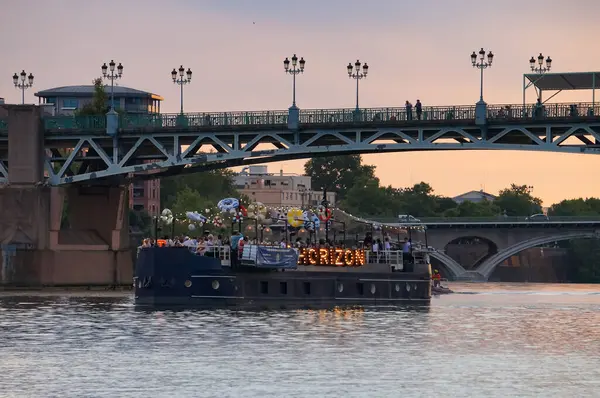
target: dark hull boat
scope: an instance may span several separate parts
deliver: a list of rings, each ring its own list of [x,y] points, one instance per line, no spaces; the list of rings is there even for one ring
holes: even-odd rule
[[[426,254],[416,253],[408,268],[410,272],[404,272],[401,265],[389,258],[382,258],[373,263],[368,262],[362,251],[343,249],[305,249],[299,253],[291,249],[283,249],[271,247],[252,246],[245,248],[239,263],[234,268],[224,263],[222,258],[196,255],[185,248],[141,248],[137,261],[134,280],[136,306],[168,308],[185,307],[219,308],[224,307],[262,307],[291,308],[304,307],[317,308],[354,305],[392,305],[408,303],[429,303],[431,296],[431,268]]]

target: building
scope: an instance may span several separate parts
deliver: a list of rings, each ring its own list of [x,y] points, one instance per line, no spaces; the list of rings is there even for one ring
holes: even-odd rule
[[[485,192],[482,190],[477,191],[471,191],[457,196],[452,199],[458,204],[467,201],[476,203],[481,202],[485,200],[492,201],[496,199],[496,196]]]
[[[59,87],[40,91],[34,94],[39,98],[39,103],[45,114],[71,116],[86,104],[92,101],[94,94],[94,85],[78,85]],[[160,104],[164,99],[159,95],[144,91],[121,86],[114,86],[114,93],[115,109],[130,113],[160,113]],[[160,211],[160,180],[141,181],[135,182],[129,186],[129,205],[131,209],[147,211],[151,216],[158,215]],[[110,88],[107,86],[106,90],[110,99]]]
[[[131,209],[139,211],[144,210],[151,216],[157,216],[160,212],[160,179],[153,179],[155,180],[137,181],[129,185],[129,206]]]
[[[313,190],[311,184],[311,177],[307,176],[292,174],[284,174],[282,170],[277,174],[268,173],[268,166],[261,165],[247,167],[234,177],[234,185],[239,191],[255,201],[259,202],[271,207],[315,207],[321,204],[324,192]],[[336,202],[336,196],[334,192],[327,192],[327,199],[331,207],[335,206]]]
[[[55,115],[72,115],[86,104],[92,101],[94,93],[94,85],[78,85],[76,86],[70,86],[58,87],[37,92],[34,95],[39,98],[39,104],[53,104]],[[164,98],[156,94],[144,91],[121,86],[114,86],[114,93],[115,109],[130,113],[160,113],[160,105]],[[106,91],[109,95],[110,102],[110,87],[106,87]]]

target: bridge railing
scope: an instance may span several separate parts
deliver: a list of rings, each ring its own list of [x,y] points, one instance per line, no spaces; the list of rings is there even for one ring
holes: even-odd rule
[[[549,216],[546,218],[540,216],[536,217],[518,216],[499,216],[495,217],[427,217],[417,218],[416,221],[410,222],[392,218],[374,218],[369,220],[377,223],[388,224],[416,225],[429,224],[438,224],[491,223],[557,223],[580,222],[596,222],[600,223],[600,216]]]
[[[288,121],[288,110],[275,110],[269,111],[212,112],[175,114],[124,113],[119,116],[119,127],[123,129],[163,129],[188,127],[265,126],[286,126]],[[300,110],[299,117],[300,124],[337,124],[376,123],[414,121],[418,122],[415,107],[408,113],[405,107],[390,107],[385,108],[337,109],[312,109]],[[539,120],[559,118],[600,117],[600,105],[585,102],[579,103],[546,103],[541,108],[534,104],[498,104],[488,105],[487,112],[488,120]],[[106,128],[106,115],[93,115],[91,116],[44,116],[44,130],[102,130]],[[457,105],[455,106],[424,106],[420,121],[475,121],[475,105]],[[0,119],[0,131],[7,131],[7,119]]]

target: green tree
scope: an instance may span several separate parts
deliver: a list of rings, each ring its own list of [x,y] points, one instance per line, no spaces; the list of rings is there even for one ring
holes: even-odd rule
[[[600,239],[580,239],[569,242],[569,250],[570,266],[568,270],[569,274],[569,280],[574,282],[585,283],[600,283]]]
[[[382,217],[395,217],[397,209],[391,197],[384,188],[379,187],[379,183],[377,179],[362,178],[354,183],[347,193],[346,198],[341,203],[342,208],[349,213],[355,215],[366,215]]]
[[[594,216],[600,214],[600,199],[592,198],[585,199],[579,198],[580,199],[564,200],[551,206],[548,212],[550,216]]]
[[[227,170],[217,170],[198,173],[169,177],[161,180],[161,205],[165,208],[172,208],[177,200],[179,193],[186,188],[196,192],[202,197],[212,204],[208,207],[214,207],[218,201],[227,197],[239,197],[241,196],[233,184],[233,173]],[[198,209],[193,209],[202,212],[203,207]],[[191,211],[192,209],[185,209]]]
[[[101,115],[105,114],[109,111],[108,100],[108,96],[106,92],[101,78],[97,78],[93,80],[94,88],[94,92],[93,97],[91,102],[86,104],[76,112],[76,116]]]
[[[533,189],[532,186],[511,184],[510,188],[508,188],[501,190],[498,196],[494,201],[494,203],[501,211],[506,213],[509,216],[527,216],[542,212],[542,203],[541,199],[533,196],[532,193]]]
[[[304,167],[306,175],[311,177],[313,189],[318,190],[325,188],[330,191],[336,192],[338,201],[343,201],[348,192],[357,181],[365,179],[371,179],[379,181],[375,175],[375,166],[367,165],[362,165],[362,159],[360,155],[343,155],[339,156],[317,157],[306,162]]]
[[[457,206],[451,209],[446,210],[443,214],[447,217],[493,217],[500,216],[501,212],[499,207],[491,201],[485,200],[478,202],[464,201]]]

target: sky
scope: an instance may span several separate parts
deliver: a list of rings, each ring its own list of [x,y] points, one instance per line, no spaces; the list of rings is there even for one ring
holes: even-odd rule
[[[154,92],[165,97],[162,112],[179,112],[179,87],[171,82],[170,71],[180,65],[193,70],[193,82],[184,89],[185,112],[260,110],[284,110],[291,105],[292,78],[284,73],[282,60],[295,54],[306,59],[306,72],[297,78],[297,101],[299,108],[354,108],[355,82],[348,78],[345,65],[358,59],[369,64],[369,77],[360,82],[360,107],[395,107],[418,98],[426,105],[469,105],[479,100],[479,72],[470,65],[470,53],[483,48],[495,52],[494,65],[485,71],[484,98],[488,103],[522,103],[522,74],[528,72],[528,59],[541,53],[552,57],[554,72],[600,70],[600,52],[596,51],[600,2],[595,0],[527,2],[511,0],[501,2],[462,0],[395,0],[347,1],[203,0],[88,1],[56,0],[49,2],[21,0],[4,2],[0,16],[0,53],[6,55],[0,63],[0,95],[9,103],[20,102],[20,92],[12,86],[12,75],[22,69],[35,75],[34,88],[26,91],[26,102],[37,102],[33,92],[60,86],[90,83],[101,74],[100,65],[113,59],[125,67],[121,85]],[[451,196],[479,188],[494,194],[511,183],[532,185],[546,206],[566,198],[600,196],[600,186],[594,178],[600,159],[597,155],[496,151],[433,152],[363,155],[364,163],[375,165],[382,184],[403,187],[422,181],[430,183],[437,194]],[[302,173],[304,160],[268,164],[271,172]],[[559,93],[555,102],[591,101],[591,92]],[[527,100],[534,102],[533,90]]]

